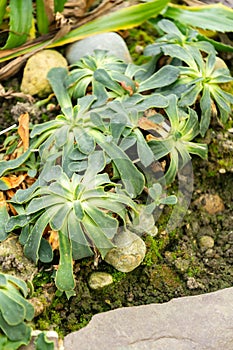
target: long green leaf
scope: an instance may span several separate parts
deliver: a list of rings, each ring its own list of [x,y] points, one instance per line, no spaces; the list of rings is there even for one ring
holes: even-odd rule
[[[5,14],[6,8],[7,0],[1,0],[0,3],[0,25],[2,22],[3,18]]]
[[[54,0],[54,11],[55,13],[57,12],[61,12],[59,13],[63,12],[64,8],[64,4],[66,3],[66,0]]]
[[[27,210],[27,214],[29,215],[33,213],[37,212],[42,209],[46,208],[46,209],[53,205],[57,206],[59,204],[63,204],[65,201],[63,197],[55,195],[53,196],[49,195],[51,196],[45,196],[41,198],[35,198],[30,202],[28,207]]]
[[[49,20],[45,10],[45,1],[43,0],[36,0],[36,8],[37,26],[40,34],[44,34],[48,33],[49,29]]]
[[[32,4],[32,0],[10,0],[10,33],[6,43],[3,49],[10,49],[21,45],[26,42],[32,25],[32,18],[33,20],[32,11],[33,11]]]
[[[52,248],[50,244],[46,239],[42,237],[40,244],[39,250],[38,252],[39,260],[44,263],[48,263],[52,261],[53,259],[53,252]]]
[[[92,220],[102,229],[106,236],[110,239],[112,239],[117,232],[118,226],[118,221],[113,217],[104,212],[104,211],[87,204],[85,211]]]
[[[114,248],[114,244],[112,242],[106,235],[104,231],[87,215],[86,214],[82,223],[84,226],[88,236],[101,253],[102,258],[104,258],[107,253],[110,249]]]
[[[190,24],[194,27],[210,30],[221,32],[231,32],[233,27],[233,10],[219,3],[220,4],[201,6],[194,7],[186,6],[182,6],[171,4],[170,3],[166,10],[163,14],[163,16],[179,21],[183,24],[190,25]]]
[[[123,29],[131,28],[139,25],[148,19],[148,18],[157,16],[166,6],[170,0],[155,0],[147,3],[132,6],[116,11],[105,16],[99,18],[71,31],[66,35],[62,38],[56,41],[49,46],[52,47],[62,45],[76,41],[83,38],[94,34]]]
[[[170,85],[171,84],[175,81],[176,81],[178,77],[180,72],[178,68],[174,66],[166,65],[168,66],[165,66],[160,69],[149,78],[141,83],[140,84],[138,90],[140,92],[141,92],[152,89],[159,88]]]
[[[74,260],[76,260],[91,256],[94,254],[90,247],[90,242],[88,242],[80,223],[77,219],[74,213],[74,211],[71,211],[68,216],[68,220],[67,218],[68,223],[69,239],[70,237],[72,248],[72,256]]]
[[[98,132],[91,130],[92,135],[93,135],[97,142],[113,161],[120,175],[122,181],[127,191],[133,198],[140,194],[144,188],[145,180],[143,175],[136,167],[131,159],[113,142],[109,140],[103,135]]]
[[[31,231],[27,241],[25,244],[24,248],[24,252],[27,257],[31,259],[36,263],[38,262],[39,256],[39,250],[42,237],[42,235],[50,219],[47,213],[48,212],[44,212],[36,222],[32,230]]]
[[[71,243],[68,237],[66,232],[64,232],[58,231],[59,239],[59,243],[60,257],[58,269],[56,274],[55,283],[57,287],[60,291],[64,291],[66,292],[71,291],[74,289],[75,285],[73,273],[72,256],[72,248]]]
[[[23,294],[24,298],[26,298],[28,294],[28,288],[26,282],[12,275],[5,274],[4,276],[8,276],[7,277],[8,282],[10,282],[19,289],[22,294]],[[33,317],[34,316],[31,316],[31,320]]]
[[[32,51],[36,49],[43,48],[47,45],[47,47],[51,47],[62,46],[66,44],[71,43],[89,36],[101,33],[123,29],[131,28],[141,24],[149,18],[153,16],[157,16],[168,4],[169,0],[155,0],[148,3],[131,6],[127,8],[116,11],[114,13],[101,17],[82,26],[76,29],[72,30],[66,35],[60,39],[55,41],[52,44],[50,39],[47,42],[43,41],[42,43],[36,44],[30,47],[25,48],[21,48],[17,51],[11,52],[13,53],[6,52],[6,55],[1,55],[0,62],[3,62],[10,59],[14,58]]]
[[[59,210],[50,220],[50,225],[53,230],[60,230],[64,224],[65,220],[66,222],[67,216],[68,214],[71,209],[71,204],[70,202],[66,202]]]
[[[5,312],[8,314],[7,317],[8,319],[12,319],[14,325],[18,324],[24,320],[24,319],[28,320],[32,320],[34,316],[34,306],[23,297],[22,296],[17,289],[17,287],[11,283],[8,283],[8,285],[7,290],[2,290],[2,291],[7,297],[11,298],[11,301],[9,301],[4,305],[3,304],[5,303],[2,303],[0,309],[1,307],[2,316],[6,319],[4,316],[3,307],[3,305],[5,307]],[[17,313],[15,308],[15,314],[13,310],[13,315],[9,315],[10,312],[8,305],[10,305],[8,303],[13,303],[19,305],[21,310],[23,306],[24,310],[21,314],[21,315]],[[25,316],[22,320],[21,318],[22,314]],[[11,323],[7,321],[9,325]]]
[[[218,51],[229,52],[233,52],[233,46],[228,45],[212,39],[200,34],[198,34],[198,39],[200,40],[204,40],[208,42],[213,45],[216,49]]]
[[[51,69],[48,74],[47,77],[48,80],[51,85],[54,92],[64,114],[66,116],[71,119],[73,115],[73,108],[71,100],[67,90],[64,85],[64,81],[67,75],[67,69],[62,67],[57,67]]]
[[[9,215],[7,209],[7,204],[5,203],[0,203],[0,242],[6,239],[7,235],[8,235],[5,228],[5,225],[9,218]]]
[[[29,341],[30,341],[30,337],[27,338],[29,339],[24,338],[17,341],[12,341],[5,335],[1,333],[0,336],[0,348],[6,350],[18,350],[23,345],[28,345]]]

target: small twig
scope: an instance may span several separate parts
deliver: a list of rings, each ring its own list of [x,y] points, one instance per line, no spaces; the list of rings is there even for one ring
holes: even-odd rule
[[[4,132],[5,133],[14,128],[18,125],[16,124],[15,124],[11,126],[1,131],[0,130],[0,134],[1,136]]]

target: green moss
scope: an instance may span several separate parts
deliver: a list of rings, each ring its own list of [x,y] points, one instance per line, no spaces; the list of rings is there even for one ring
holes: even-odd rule
[[[163,247],[163,243],[162,239],[153,238],[152,236],[148,235],[147,235],[145,239],[145,243],[147,247],[147,252],[144,259],[143,264],[144,265],[148,266],[152,266],[154,263],[158,262],[159,259],[162,259],[161,252],[161,251]]]
[[[150,277],[150,282],[153,286],[155,288],[159,290],[163,290],[166,285],[166,289],[171,290],[173,290],[180,287],[181,283],[181,281],[179,275],[173,270],[168,266],[164,264],[160,264],[162,265],[156,265],[151,272]]]
[[[37,273],[34,278],[32,282],[34,287],[34,296],[40,296],[43,291],[44,287],[44,285],[53,281],[52,273],[51,271],[47,271],[43,269],[43,270]]]
[[[116,270],[112,273],[111,274],[114,282],[117,283],[119,282],[126,277],[126,273],[119,271]]]
[[[148,45],[154,43],[157,35],[157,33],[153,25],[148,22],[144,22],[143,27],[141,26],[128,30],[128,35],[125,39],[131,55],[135,64],[142,64],[149,60],[148,59],[148,58],[142,54],[143,49]]]

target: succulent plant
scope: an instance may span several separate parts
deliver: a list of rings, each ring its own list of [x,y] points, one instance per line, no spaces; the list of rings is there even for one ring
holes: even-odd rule
[[[47,184],[43,184],[36,189],[25,201],[26,207],[24,213],[11,218],[8,222],[7,227],[8,232],[17,227],[23,227],[22,233],[20,239],[24,246],[24,251],[25,255],[37,263],[39,259],[44,262],[49,262],[53,259],[52,249],[49,244],[43,237],[44,229],[49,225],[52,230],[58,231],[59,242],[60,260],[56,276],[56,284],[59,290],[69,293],[73,290],[74,286],[72,259],[76,260],[85,257],[93,255],[93,249],[96,247],[103,257],[114,245],[112,242],[113,238],[117,232],[120,221],[124,226],[125,216],[127,211],[126,208],[137,212],[136,205],[127,193],[120,190],[120,185],[111,182],[107,173],[102,173],[106,165],[106,161],[103,151],[97,151],[88,157],[88,166],[84,175],[73,174],[71,179],[63,172],[60,166],[53,167],[50,172],[44,175],[43,179]],[[12,199],[13,203],[19,204],[20,195],[17,195],[17,200]]]
[[[0,273],[0,329],[5,336],[6,334],[7,340],[3,338],[0,332],[0,344],[6,342],[9,349],[18,349],[21,345],[25,345],[29,343],[31,336],[31,327],[26,324],[25,321],[31,321],[34,316],[34,308],[31,303],[26,300],[28,293],[28,289],[26,283],[22,280],[16,277],[6,274]]]
[[[191,141],[199,134],[199,128],[198,117],[196,113],[193,109],[189,108],[187,112],[177,107],[177,98],[174,94],[167,97],[169,101],[168,107],[165,108],[168,119],[162,121],[159,129],[158,124],[154,124],[154,135],[149,134],[147,137],[149,145],[157,158],[161,160],[164,156],[169,155],[168,168],[164,175],[165,183],[170,184],[174,179],[177,173],[191,158],[190,154],[194,154],[199,155],[202,159],[207,159],[207,145]],[[152,134],[153,132],[153,127],[151,126]]]

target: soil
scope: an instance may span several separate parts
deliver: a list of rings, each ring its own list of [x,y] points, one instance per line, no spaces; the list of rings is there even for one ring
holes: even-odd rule
[[[44,311],[34,319],[33,327],[43,330],[53,329],[63,336],[86,325],[94,314],[122,307],[126,307],[152,303],[161,303],[166,302],[173,298],[210,292],[233,286],[233,160],[232,156],[233,148],[233,123],[231,119],[226,127],[222,128],[214,121],[204,140],[209,146],[209,161],[203,161],[194,156],[192,161],[194,188],[191,192],[191,202],[179,225],[168,232],[167,224],[174,208],[165,207],[156,223],[159,232],[154,238],[148,235],[143,237],[147,247],[147,254],[142,264],[136,269],[129,273],[119,272],[103,261],[99,261],[98,267],[94,266],[93,259],[86,259],[75,263],[74,267],[76,282],[76,296],[68,300],[64,295],[60,296],[55,290],[53,282],[54,272],[51,266],[39,265],[39,272],[33,280],[35,290],[33,296],[41,300],[44,305]],[[25,101],[16,98],[8,99],[0,98],[0,120],[2,128],[6,127],[17,118],[20,106],[27,109],[29,105],[24,105]],[[89,275],[94,271],[109,272],[113,277],[114,283],[99,290],[92,290],[88,284]],[[43,106],[36,115],[35,120],[44,121],[48,116],[48,112]],[[184,173],[185,190],[189,189],[191,179],[190,175]],[[180,183],[176,181],[167,191],[176,194]],[[8,83],[8,88],[12,83],[14,90],[17,83],[17,77]],[[212,195],[210,202],[208,207],[209,195]],[[209,208],[215,203],[213,211]]]

